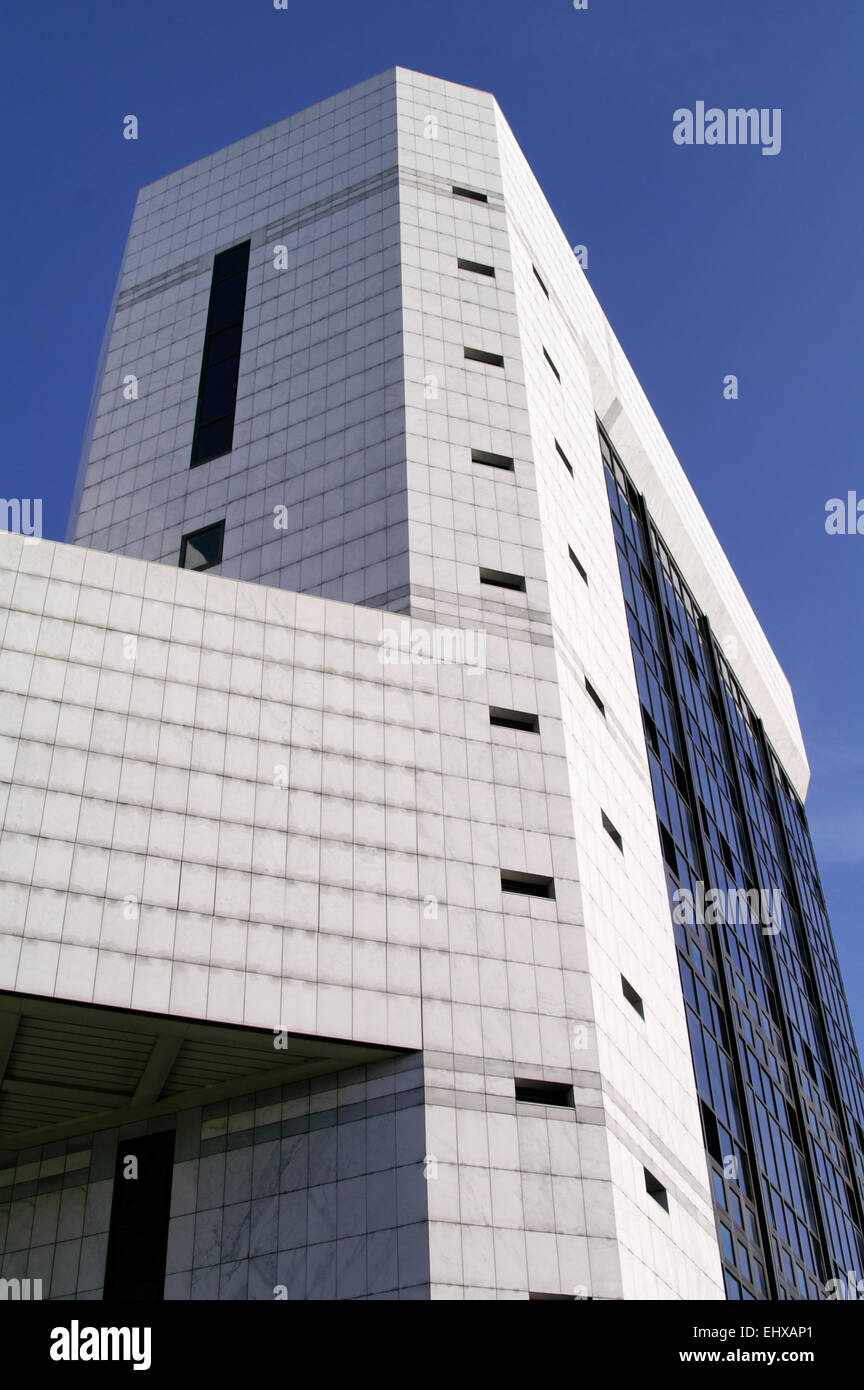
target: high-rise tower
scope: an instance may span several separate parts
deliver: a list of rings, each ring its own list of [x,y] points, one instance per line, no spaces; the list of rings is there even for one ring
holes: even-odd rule
[[[57,1298],[818,1298],[826,1280],[862,1266],[862,1079],[802,806],[809,772],[788,682],[493,96],[396,68],[146,187],[137,204],[100,362],[68,545],[2,537],[1,751],[7,783],[0,886],[0,1203],[8,1217],[0,1275],[47,1280]],[[122,1174],[131,1155],[143,1176],[131,1191]]]

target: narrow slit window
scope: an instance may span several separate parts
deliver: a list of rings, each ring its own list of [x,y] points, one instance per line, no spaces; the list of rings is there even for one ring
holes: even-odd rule
[[[605,704],[591,683],[586,677],[584,682],[586,691],[601,713],[605,718]]]
[[[514,458],[483,450],[471,448],[471,455],[472,462],[507,471],[514,472]]]
[[[188,534],[182,538],[179,564],[181,568],[195,570],[205,570],[219,564],[222,559],[225,525],[224,520]]]
[[[643,1168],[646,1190],[663,1209],[668,1213],[669,1209],[668,1196],[667,1190],[660,1182],[647,1168]]]
[[[501,891],[510,893],[551,899],[555,899],[554,881],[551,877],[526,873],[517,871],[509,871],[501,870]]]
[[[452,195],[483,203],[488,203],[488,195],[482,192],[457,185],[452,185]]]
[[[623,841],[620,833],[608,817],[605,812],[601,812],[602,824],[604,829],[618,849],[623,852]]]
[[[643,1000],[627,979],[622,974],[621,978],[622,990],[623,996],[644,1021],[645,1016]]]
[[[250,246],[248,241],[215,256],[214,262],[197,403],[190,467],[198,466],[229,453],[232,448]]]
[[[473,361],[500,368],[504,368],[504,359],[502,355],[475,348],[464,347],[464,356],[466,360]]]
[[[524,712],[496,707],[490,707],[490,725],[497,727],[504,727],[534,733],[539,732],[539,722],[538,717],[535,713]]]
[[[522,1103],[570,1107],[574,1104],[572,1087],[566,1083],[551,1082],[540,1079],[521,1079],[515,1079],[515,1097],[517,1102]]]
[[[544,346],[543,350],[543,354],[547,362],[554,374],[559,384],[561,380],[560,374],[556,365],[548,352]]]
[[[571,463],[557,439],[555,439],[555,447],[558,454],[571,476],[573,476],[573,468]]]
[[[488,277],[495,278],[495,268],[487,264],[460,257],[457,262],[458,269],[484,275]]]
[[[570,560],[585,583],[588,582],[587,572],[576,555],[572,548],[568,546],[568,552]]]
[[[526,586],[525,577],[517,574],[482,568],[479,571],[480,583],[487,586],[498,587],[517,592],[526,592]]]
[[[549,292],[545,283],[536,266],[537,265],[532,265],[533,273],[541,288],[545,296],[549,299]]]

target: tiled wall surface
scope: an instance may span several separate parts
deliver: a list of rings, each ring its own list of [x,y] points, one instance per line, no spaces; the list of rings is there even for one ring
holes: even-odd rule
[[[614,1225],[610,1165],[599,1074],[565,1066],[543,1069],[545,1079],[573,1083],[573,1105],[551,1106],[513,1101],[513,1067],[487,1058],[424,1053],[426,1072],[426,1116],[428,1157],[435,1160],[435,1180],[428,1183],[429,1237],[434,1299],[525,1299],[530,1292],[566,1294],[576,1298],[621,1298],[623,1286]]]
[[[481,660],[389,660],[382,615],[371,610],[73,547],[1,537],[0,730],[4,784],[0,869],[0,989],[425,1050],[464,1059],[508,1112],[515,1133],[514,1077],[560,1079],[597,1089],[591,1006],[566,770],[550,648],[488,634]],[[501,893],[500,868],[554,875],[556,900]],[[547,1293],[588,1280],[557,1255],[558,1235],[547,1232],[557,1254],[532,1273]],[[542,711],[540,735],[490,726],[489,705]],[[520,1240],[506,1204],[472,1221],[485,1242]],[[438,1124],[477,1125],[477,1115],[461,1120],[463,1084],[454,1084]],[[451,1207],[435,1206],[442,1241],[468,1240]],[[474,1189],[477,1147],[472,1140],[456,1186],[465,1203]],[[432,1293],[454,1283],[452,1258],[437,1260],[432,1243]],[[574,1213],[583,1210],[576,1146],[566,1156]],[[583,1249],[608,1210],[609,1199],[585,1207]],[[574,1073],[570,1039],[576,1026],[588,1039]],[[466,1280],[490,1277],[473,1258],[461,1266]],[[445,1158],[452,1136],[436,1128],[433,1138]],[[510,1269],[510,1292],[527,1291]]]
[[[478,989],[481,960],[499,961],[505,974],[576,972],[570,986],[580,989],[580,911],[566,772],[549,649],[488,638],[484,668],[458,661],[388,660],[383,634],[400,632],[374,611],[72,547],[0,536],[3,608],[0,662],[4,812],[0,862],[2,987],[126,1007],[378,1042],[477,1052],[485,1035],[490,1054],[561,1066],[572,1009],[559,982],[542,1008],[535,990]],[[557,902],[501,894],[500,867],[555,874]],[[535,694],[544,721],[541,736],[489,726],[489,706],[523,707]],[[420,1025],[420,992],[441,1004]],[[428,975],[421,992],[420,949],[429,952]]]
[[[504,119],[499,117],[499,136],[509,217],[516,293],[553,628],[573,800],[602,1085],[614,1178],[615,1225],[625,1298],[705,1297],[719,1294],[715,1231],[688,1037],[670,920],[665,876],[653,812],[653,800],[640,711],[596,427],[591,380],[577,323],[582,319],[576,285],[585,279]],[[654,1202],[636,1198],[647,1168],[673,1195],[668,1212]],[[643,1018],[623,995],[623,977],[643,1000]],[[603,827],[604,813],[622,835],[623,849],[618,848]],[[557,438],[574,470],[571,477],[554,445]],[[560,368],[559,382],[544,356],[544,346]],[[603,701],[602,712],[587,691],[587,680]],[[576,555],[588,578],[575,567],[570,552]],[[535,265],[549,293],[544,293],[534,273]]]
[[[578,331],[582,273],[492,96],[406,73],[399,84],[402,245],[413,611],[506,634],[554,654],[576,826],[601,1084],[583,1103],[605,1130],[602,1161],[616,1163],[617,1183],[591,1194],[590,1205],[599,1214],[606,1194],[608,1251],[581,1252],[572,1214],[554,1208],[545,1121],[536,1142],[543,1157],[531,1180],[546,1187],[542,1206],[552,1231],[571,1233],[564,1286],[610,1287],[619,1278],[628,1297],[718,1297],[719,1266],[698,1111],[628,636],[596,432],[591,383]],[[479,583],[479,566],[525,575],[525,594],[489,589]],[[674,1194],[669,1214],[645,1196],[645,1166]],[[648,1019],[641,1019],[622,994],[622,974],[644,995]],[[472,448],[514,458],[512,472],[472,461]],[[464,361],[464,345],[501,354],[503,367]],[[623,856],[601,826],[604,811],[624,835]],[[486,193],[486,204],[452,195],[453,184]],[[458,268],[459,257],[493,267],[495,276]],[[574,1048],[556,1059],[561,1068],[583,1065]],[[605,700],[603,715],[585,690],[586,677]],[[587,584],[569,556],[571,548],[588,572]],[[572,477],[554,444],[557,440],[573,467]],[[432,400],[426,392],[431,373],[438,387]],[[543,873],[539,855],[528,868]]]
[[[316,1127],[252,1137],[209,1114],[194,1143],[183,1115],[167,1286],[169,1297],[260,1297],[281,1282],[297,1297],[389,1297],[395,1236],[400,1297],[525,1298],[529,1291],[597,1297],[720,1297],[719,1267],[647,768],[594,417],[603,416],[707,609],[741,643],[742,676],[799,783],[807,768],[786,681],[492,96],[397,68],[141,190],[83,458],[75,547],[0,536],[0,988],[422,1051],[426,1100],[397,1113],[396,1223],[359,1227],[359,1205],[391,1209],[379,1169],[341,1175]],[[252,244],[233,453],[191,471],[188,467],[213,254],[249,236]],[[177,570],[181,535],[225,518],[225,556],[217,572]],[[571,1108],[516,1104],[517,1077],[571,1083]],[[501,869],[554,877],[555,899],[501,893]],[[278,1193],[254,1188],[289,1160],[318,1179]],[[539,715],[539,733],[490,726],[490,705]],[[481,585],[479,567],[525,576],[524,593]],[[307,1221],[305,1245],[282,1246],[281,1202],[291,1200],[291,1232]],[[668,1187],[668,1214],[645,1190],[645,1167]],[[512,472],[471,461],[472,448],[513,458]],[[644,1022],[621,995],[622,973],[646,1000]],[[504,367],[464,359],[465,347],[502,354]],[[345,1109],[383,1099],[361,1082]],[[623,855],[601,827],[601,811],[622,831]],[[429,664],[418,644],[439,640],[446,659]],[[458,257],[495,267],[494,277],[457,266]],[[123,399],[123,377],[139,378],[138,400]],[[605,719],[584,689],[586,675],[605,703]],[[453,184],[486,194],[486,203],[453,194]],[[326,1133],[359,1123],[340,1112]],[[287,247],[287,269],[273,267],[276,246]],[[277,1123],[303,1125],[303,1109]]]
[[[80,509],[71,539],[95,548],[176,565],[183,534],[225,519],[223,575],[387,608],[407,606],[408,559],[404,470],[395,104],[393,81],[384,74],[141,189],[127,245],[104,366],[82,462]],[[252,237],[232,453],[191,470],[189,464],[214,253]],[[124,382],[137,377],[137,400],[126,399]]]

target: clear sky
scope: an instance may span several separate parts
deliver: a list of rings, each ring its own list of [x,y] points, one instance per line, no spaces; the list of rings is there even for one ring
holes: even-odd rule
[[[6,64],[0,99],[7,135],[4,144],[7,434],[0,478],[0,495],[44,498],[44,535],[63,538],[105,319],[138,187],[395,64],[495,92],[570,241],[588,246],[588,275],[792,683],[813,771],[808,809],[859,1042],[864,1045],[864,957],[860,887],[864,862],[864,729],[861,622],[864,535],[827,536],[825,502],[855,489],[862,499],[861,109],[864,4],[853,0],[592,0],[578,12],[570,0],[291,0],[282,12],[269,0],[148,0],[144,3],[17,1],[4,18]],[[673,141],[673,111],[705,106],[782,109],[782,148],[765,157],[758,147],[678,146]],[[122,139],[122,118],[132,112],[141,122],[138,142]],[[722,397],[726,374],[739,377],[739,400]]]

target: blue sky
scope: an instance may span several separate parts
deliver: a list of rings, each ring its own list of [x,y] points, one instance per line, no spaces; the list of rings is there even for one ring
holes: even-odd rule
[[[283,13],[268,0],[150,0],[142,6],[94,0],[81,7],[45,0],[5,18],[7,62],[0,102],[10,138],[5,144],[7,446],[0,476],[0,494],[42,496],[46,536],[63,537],[102,333],[137,190],[142,185],[397,63],[495,92],[570,241],[588,246],[588,276],[706,510],[792,683],[813,771],[808,810],[859,1040],[864,1041],[864,954],[858,886],[864,866],[864,727],[860,609],[864,536],[825,534],[826,499],[864,488],[862,433],[860,92],[864,9],[859,0],[724,0],[591,0],[582,12],[570,0],[292,1]],[[674,110],[707,106],[782,108],[782,151],[766,158],[758,148],[678,146],[672,140]],[[122,117],[139,117],[139,141],[122,139]],[[739,400],[723,400],[723,377],[739,376]]]

